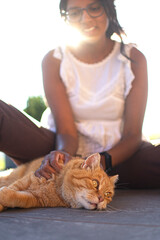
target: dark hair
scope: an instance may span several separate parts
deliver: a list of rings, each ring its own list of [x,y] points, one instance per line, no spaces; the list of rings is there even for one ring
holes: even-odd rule
[[[122,38],[122,34],[126,35],[123,29],[119,23],[117,17],[116,6],[115,8],[114,0],[100,0],[103,6],[107,16],[109,20],[109,26],[106,32],[106,36],[110,39],[114,32],[115,33],[120,37],[121,41],[121,48],[120,50],[123,55],[129,59],[130,59],[125,53],[124,44]],[[65,18],[65,14],[67,7],[67,0],[60,0],[59,9],[60,7],[60,12],[61,16]]]

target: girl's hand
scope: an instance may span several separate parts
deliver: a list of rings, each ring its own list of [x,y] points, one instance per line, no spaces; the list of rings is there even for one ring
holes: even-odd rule
[[[43,160],[40,167],[35,172],[35,176],[39,177],[43,177],[47,179],[50,179],[52,176],[52,174],[55,174],[59,173],[62,168],[62,164],[66,164],[72,158],[71,155],[65,152],[61,151],[53,151],[46,155]]]

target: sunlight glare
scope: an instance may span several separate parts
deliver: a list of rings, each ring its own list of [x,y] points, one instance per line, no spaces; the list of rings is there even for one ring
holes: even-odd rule
[[[64,23],[61,27],[61,31],[59,33],[59,37],[58,35],[59,40],[58,42],[62,45],[60,46],[66,47],[64,46],[78,47],[81,41],[83,41],[84,38],[82,34],[75,28],[71,26]]]

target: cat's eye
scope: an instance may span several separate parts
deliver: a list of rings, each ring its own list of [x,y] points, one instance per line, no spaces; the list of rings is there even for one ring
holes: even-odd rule
[[[99,184],[98,180],[94,179],[95,180],[92,180],[93,185],[97,190],[99,188]]]
[[[111,192],[107,192],[107,190],[104,194],[106,198],[111,198],[112,197],[112,193]]]

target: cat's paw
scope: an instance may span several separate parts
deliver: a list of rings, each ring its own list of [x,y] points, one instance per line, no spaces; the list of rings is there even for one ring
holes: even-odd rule
[[[5,202],[8,197],[9,190],[8,187],[1,187],[0,190],[0,204],[1,206],[5,205]]]

